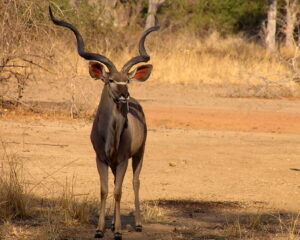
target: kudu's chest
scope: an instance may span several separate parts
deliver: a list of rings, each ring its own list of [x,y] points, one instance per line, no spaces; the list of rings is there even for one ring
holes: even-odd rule
[[[98,110],[96,117],[94,121],[92,130],[91,135],[91,140],[94,148],[98,156],[105,156],[105,161],[109,164],[117,163],[119,158],[120,160],[125,156],[129,158],[133,156],[144,145],[146,138],[146,126],[143,112],[140,105],[138,109],[134,109],[130,108],[128,112],[125,116],[120,114],[119,115],[113,114],[107,115],[104,111]]]
[[[126,125],[126,119],[107,118],[99,114],[94,121],[92,130],[91,135],[91,139],[92,143],[97,155],[101,156],[105,156],[105,161],[109,163],[113,162],[117,160],[119,154],[125,154],[130,147],[128,145],[130,141],[125,141],[130,139],[126,130],[127,126]]]
[[[126,120],[119,121],[115,120],[108,127],[106,134],[104,137],[105,141],[105,146],[104,144],[106,156],[113,162],[117,161],[118,155],[121,154],[126,154],[126,153],[130,147],[130,140],[129,136],[124,136],[127,126]]]

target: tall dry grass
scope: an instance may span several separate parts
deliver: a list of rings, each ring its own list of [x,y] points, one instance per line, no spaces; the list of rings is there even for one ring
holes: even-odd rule
[[[224,226],[224,231],[229,238],[244,239],[254,240],[259,239],[271,239],[298,240],[300,239],[299,222],[299,213],[288,216],[284,216],[284,213],[272,214],[265,214],[258,212],[252,215],[246,216],[235,216],[235,219],[231,219],[229,220],[226,216],[226,222]],[[274,236],[270,236],[273,232]]]
[[[184,84],[220,86],[228,90],[225,96],[266,97],[282,97],[299,96],[300,92],[299,83],[300,71],[297,66],[299,59],[298,49],[296,47],[292,49],[284,49],[276,54],[271,54],[262,46],[256,43],[250,41],[240,36],[230,36],[223,38],[216,32],[202,39],[192,35],[185,34],[177,36],[175,34],[169,35],[165,35],[162,33],[153,33],[146,42],[146,47],[151,57],[151,62],[154,66],[154,70],[150,81],[173,83],[176,84]],[[66,54],[57,57],[56,60],[61,63],[59,67],[61,74],[71,74],[74,78],[82,76],[88,76],[88,71],[86,62],[78,57],[75,47],[75,39],[70,39],[71,47],[64,47]],[[110,49],[94,48],[93,51],[98,52],[111,58],[120,69],[125,62],[133,56],[137,55],[138,34],[134,44],[118,52],[113,52],[114,48]],[[66,44],[60,41],[57,46]]]
[[[5,221],[17,218],[25,218],[30,215],[29,204],[29,198],[27,194],[27,187],[24,181],[22,173],[22,163],[15,153],[9,153],[7,148],[5,144],[1,141],[0,143],[3,150],[2,155],[0,159],[0,215],[0,221]]]
[[[39,240],[44,239],[59,239],[64,230],[71,226],[83,224],[88,224],[96,222],[98,209],[97,202],[89,196],[84,196],[74,192],[75,183],[74,179],[71,181],[66,180],[61,189],[61,193],[54,196],[45,194],[39,195],[35,191],[42,182],[37,182],[31,183],[30,171],[26,178],[24,172],[30,170],[23,168],[23,160],[7,146],[4,140],[0,138],[0,230],[0,239],[35,239]],[[34,185],[29,187],[29,182]]]
[[[78,195],[74,192],[75,178],[70,182],[66,181],[65,185],[62,191],[61,195],[58,199],[57,207],[58,207],[64,223],[68,224],[68,225],[76,223],[80,223],[87,224],[91,221],[93,216],[96,216],[98,211],[96,201],[88,196],[82,196]]]
[[[147,38],[146,47],[151,57],[151,61],[154,65],[155,69],[153,77],[155,81],[159,81],[172,83],[213,84],[258,84],[265,80],[272,81],[277,81],[280,79],[288,81],[293,79],[287,79],[292,73],[289,65],[278,55],[271,54],[260,45],[254,42],[250,42],[245,38],[238,36],[221,37],[216,31],[210,35],[201,39],[195,36],[179,35],[174,34],[170,35],[166,35],[159,33],[154,33]],[[119,68],[130,58],[138,54],[138,33],[136,39],[133,45],[126,48],[119,52],[113,52],[113,48],[109,49],[94,48],[93,50],[101,53],[111,58]],[[87,74],[86,64],[76,58],[77,53],[75,49],[69,45],[67,57],[74,60],[79,64],[73,73],[83,74]],[[74,38],[70,43],[75,46]],[[290,53],[285,55],[288,59]],[[62,41],[61,44],[66,44]]]
[[[284,49],[276,54],[271,54],[262,46],[256,43],[250,41],[240,36],[230,36],[223,38],[216,32],[202,39],[192,35],[185,34],[177,36],[175,34],[169,35],[165,35],[162,33],[153,33],[146,42],[146,47],[151,57],[151,62],[154,66],[154,70],[150,81],[173,83],[171,84],[190,84],[204,87],[208,85],[220,87],[226,89],[224,96],[243,97],[295,97],[300,96],[300,90],[298,80],[300,76],[300,70],[297,64],[299,60],[298,48],[288,49]],[[133,56],[137,55],[137,51],[138,35],[137,35],[134,47],[130,46],[118,52],[114,52],[110,49],[95,48],[94,51],[99,52],[111,58],[120,69],[125,62]],[[73,69],[65,69],[61,72],[72,73],[75,78],[79,76],[88,76],[87,63],[77,56],[76,50],[69,47],[68,54],[63,56],[73,60]],[[67,63],[70,60],[59,60]],[[74,47],[76,41],[71,40]],[[72,66],[70,63],[68,67]]]
[[[151,78],[151,82],[165,82],[173,84],[194,85],[204,88],[208,85],[222,89],[221,93],[215,93],[228,97],[258,97],[269,98],[296,97],[300,96],[300,89],[297,80],[300,75],[297,67],[293,68],[290,60],[298,61],[297,49],[284,49],[281,55],[270,54],[260,45],[248,41],[242,37],[234,36],[224,38],[215,33],[201,40],[195,36],[189,36],[181,35],[177,37],[173,35],[165,35],[159,32],[151,34],[146,42],[146,47],[151,57],[151,63],[155,66]],[[76,43],[73,35],[68,32],[67,46],[65,40],[57,39],[54,35],[52,43],[55,62],[48,66],[54,74],[40,73],[41,77],[55,85],[60,84],[60,90],[64,94],[64,98],[72,103],[71,113],[77,112],[81,109],[93,109],[97,103],[100,91],[95,91],[95,85],[93,80],[89,78],[87,61],[79,57],[76,51]],[[113,52],[114,48],[95,47],[90,50],[108,56],[115,64],[119,70],[126,61],[137,54],[138,34],[134,43],[121,51]]]
[[[156,50],[153,55],[153,60],[156,64],[159,72],[163,72],[167,74],[160,76],[162,81],[166,81],[174,83],[179,82],[185,83],[208,84],[244,84],[250,81],[253,85],[262,81],[261,77],[276,81],[279,77],[283,77],[290,72],[287,66],[276,57],[269,54],[263,47],[258,44],[248,41],[242,37],[236,36],[222,37],[216,32],[203,39],[191,36],[183,36],[176,38],[176,35],[166,43],[159,43],[166,45],[164,51]]]

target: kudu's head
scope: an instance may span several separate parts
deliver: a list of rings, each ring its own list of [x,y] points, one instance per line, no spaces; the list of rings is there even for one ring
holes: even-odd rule
[[[143,62],[147,62],[150,60],[150,56],[147,53],[144,44],[146,38],[148,34],[159,29],[160,25],[159,24],[144,31],[140,39],[139,44],[139,56],[134,57],[127,62],[122,68],[121,71],[118,71],[112,61],[111,61],[106,57],[97,53],[93,53],[85,52],[84,47],[84,42],[81,35],[76,28],[72,25],[66,22],[58,20],[54,16],[49,5],[49,13],[52,21],[57,25],[66,27],[73,31],[77,40],[77,47],[79,55],[84,58],[91,61],[89,64],[89,72],[92,78],[101,80],[108,86],[110,95],[113,99],[115,103],[126,103],[129,98],[129,94],[127,84],[132,80],[142,81],[140,82],[146,81],[149,77],[151,73],[153,67],[149,64],[139,66],[132,71],[130,71],[132,67],[136,64]],[[108,68],[108,72],[105,71],[103,64]]]

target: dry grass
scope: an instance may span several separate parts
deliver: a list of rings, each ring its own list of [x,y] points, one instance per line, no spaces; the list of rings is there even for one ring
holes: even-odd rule
[[[174,228],[175,239],[217,239],[224,240],[226,239],[243,240],[299,240],[300,236],[299,223],[298,225],[299,216],[297,215],[286,216],[284,220],[280,216],[280,214],[277,215],[257,213],[258,214],[238,214],[229,218],[225,216],[225,222],[223,222],[223,216],[221,213],[218,217],[219,224],[216,225],[212,224],[208,227],[201,226],[200,224],[197,224],[197,220],[193,221],[183,221]]]
[[[59,210],[63,217],[65,223],[67,224],[82,223],[84,224],[89,223],[92,217],[97,215],[98,209],[97,210],[97,205],[95,200],[91,200],[88,196],[82,196],[79,194],[75,194],[74,189],[74,185],[75,183],[73,178],[73,180],[70,184],[67,180],[65,186],[65,187],[62,192],[60,199],[59,197],[58,206]]]
[[[173,239],[191,239],[240,240],[299,240],[300,236],[299,213],[291,212],[273,212],[263,207],[254,210],[241,203],[233,202],[217,202],[190,200],[159,200],[146,202],[147,206],[163,209],[163,220],[156,219],[156,223],[168,224],[173,226]]]
[[[298,54],[297,49],[282,49],[282,55],[271,55],[264,48],[258,44],[248,41],[242,37],[234,36],[224,38],[215,33],[203,39],[191,36],[165,36],[155,32],[148,40],[146,44],[148,51],[151,56],[151,62],[154,66],[154,70],[150,81],[156,82],[165,82],[177,84],[205,86],[210,85],[224,89],[224,91],[216,94],[228,97],[260,97],[265,98],[300,97],[300,89],[298,81],[300,76],[300,72],[295,62],[298,62]],[[55,46],[53,49],[60,49],[55,54],[56,63],[50,63],[53,65],[48,67],[55,72],[55,78],[52,78],[54,85],[59,81],[66,81],[65,88],[69,95],[69,100],[71,103],[78,102],[72,105],[72,111],[78,112],[77,106],[79,101],[84,101],[87,105],[94,101],[86,100],[86,96],[94,95],[94,86],[87,82],[82,87],[82,80],[80,83],[80,88],[78,83],[80,78],[89,78],[87,63],[77,55],[74,38],[72,41],[74,46],[70,48],[63,47],[65,43],[56,40],[52,41]],[[126,61],[137,54],[137,37],[135,48],[131,46],[119,52],[114,53],[107,49],[96,48],[92,50],[101,53],[110,57],[120,69]],[[49,75],[42,73],[43,79],[51,79]]]
[[[289,66],[279,56],[270,54],[260,45],[239,36],[229,36],[225,38],[220,36],[216,31],[210,35],[202,39],[187,33],[185,34],[165,36],[155,32],[156,36],[151,36],[146,44],[155,67],[155,79],[172,83],[217,84],[258,84],[262,82],[263,78],[270,81],[276,81],[280,79],[286,79],[291,72]],[[135,53],[125,50],[120,60],[116,59],[117,63],[121,64]],[[286,54],[285,58],[292,58],[291,54]],[[292,51],[287,49],[282,52]]]
[[[242,37],[236,36],[222,37],[216,32],[202,39],[188,34],[180,35],[165,35],[158,33],[153,33],[146,42],[146,47],[151,57],[151,61],[154,65],[155,69],[152,79],[159,81],[174,83],[211,84],[258,84],[264,82],[264,80],[273,81],[284,80],[289,81],[288,77],[292,72],[288,64],[279,56],[270,54],[261,46]],[[63,67],[72,67],[73,69],[64,68],[62,72],[67,72],[70,74],[87,75],[87,64],[79,58],[75,49],[69,49],[56,59],[67,64]],[[124,49],[120,52],[114,53],[107,49],[92,49],[106,55],[112,59],[119,68],[129,59],[137,54],[138,34],[134,47],[130,46]],[[290,49],[284,50],[286,59],[293,57]],[[66,61],[59,57],[64,57],[73,60]],[[75,47],[75,39],[73,41]]]
[[[18,158],[16,154],[9,153],[7,148],[5,144],[1,140],[1,146],[3,150],[1,159],[0,164],[1,169],[0,170],[0,220],[5,221],[17,218],[27,218],[30,214],[29,203],[29,199],[27,195],[27,187],[22,176],[22,162]]]
[[[30,187],[26,183],[28,179],[24,178],[23,169],[23,163],[20,157],[5,145],[4,141],[1,140],[0,177],[0,239],[58,239],[63,230],[73,225],[88,224],[93,221],[97,216],[97,205],[96,201],[88,196],[83,196],[74,192],[74,179],[69,183],[67,179],[65,184],[62,188],[61,194],[55,197],[46,195],[39,196],[34,193],[34,189],[42,183],[40,182]]]
[[[166,210],[163,208],[159,206],[157,201],[152,201],[150,202],[143,202],[141,205],[143,222],[148,223],[154,223],[163,222],[165,218],[166,214]]]
[[[227,236],[232,238],[241,239],[247,239],[251,240],[262,239],[275,239],[296,240],[300,240],[299,218],[299,214],[290,214],[286,215],[281,213],[275,214],[264,214],[260,212],[256,214],[246,216],[240,215],[236,216],[235,219],[231,219],[229,220],[226,216],[226,223],[224,226],[224,231]]]
[[[178,38],[174,42],[174,39],[167,44],[168,48],[163,52],[158,51],[153,56],[154,61],[158,66],[162,67],[159,72],[163,72],[168,74],[161,80],[170,82],[197,83],[199,84],[204,83],[213,84],[218,83],[227,84],[242,84],[246,82],[249,76],[253,76],[253,84],[260,81],[255,76],[270,76],[270,80],[272,79],[271,75],[275,76],[288,73],[287,67],[277,59],[269,55],[262,47],[257,44],[249,42],[241,37],[234,36],[225,38],[220,37],[216,32],[204,39],[200,39],[192,36]]]

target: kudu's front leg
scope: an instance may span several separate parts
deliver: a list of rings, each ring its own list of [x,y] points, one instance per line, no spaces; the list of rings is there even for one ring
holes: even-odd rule
[[[97,163],[97,167],[100,178],[101,188],[100,190],[101,194],[101,201],[100,206],[99,219],[98,226],[96,231],[95,238],[102,238],[104,237],[105,227],[105,211],[106,201],[108,194],[108,165],[100,160],[99,158],[96,159]]]
[[[135,228],[137,232],[141,232],[142,230],[142,226],[140,209],[139,194],[140,182],[139,177],[142,167],[144,150],[139,154],[137,155],[132,158],[133,177],[133,186],[135,198],[135,220],[136,224]]]
[[[114,237],[115,235],[115,240],[120,240],[122,239],[121,228],[120,206],[120,204],[122,193],[122,186],[125,174],[127,169],[128,163],[128,159],[126,158],[125,160],[121,161],[118,165],[116,169],[115,184],[114,194],[115,202],[115,207],[114,226],[115,230]]]

